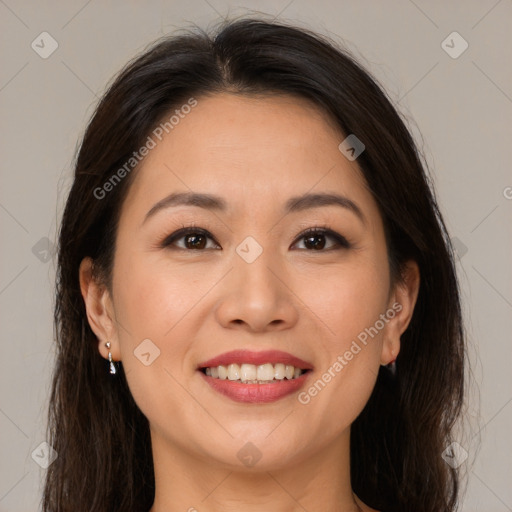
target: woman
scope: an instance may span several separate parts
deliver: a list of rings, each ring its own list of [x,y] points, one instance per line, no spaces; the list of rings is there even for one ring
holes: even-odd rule
[[[100,102],[83,138],[61,227],[56,310],[57,358],[49,412],[49,442],[59,455],[48,471],[44,496],[44,511],[357,511],[454,511],[458,502],[459,474],[441,458],[460,412],[463,395],[464,342],[457,282],[449,239],[413,140],[385,94],[354,60],[328,40],[304,30],[263,20],[245,19],[225,24],[213,37],[201,32],[163,39],[131,63],[118,76]]]

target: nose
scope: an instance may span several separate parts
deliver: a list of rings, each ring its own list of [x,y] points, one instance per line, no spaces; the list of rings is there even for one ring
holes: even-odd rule
[[[218,322],[225,328],[245,330],[251,332],[279,331],[290,328],[298,321],[299,315],[294,294],[286,278],[286,273],[283,264],[279,264],[269,251],[264,251],[253,263],[248,263],[235,253],[233,258],[234,268],[223,282],[222,292],[215,313]]]

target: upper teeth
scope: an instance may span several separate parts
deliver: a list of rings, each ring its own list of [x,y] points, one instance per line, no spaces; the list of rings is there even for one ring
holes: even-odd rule
[[[215,367],[209,367],[205,369],[206,375],[219,379],[240,380],[243,382],[255,383],[264,381],[291,379],[299,377],[303,372],[300,368],[296,368],[291,365],[285,365],[281,363],[273,364],[267,363],[262,365],[244,364],[231,364],[227,366],[222,365]]]

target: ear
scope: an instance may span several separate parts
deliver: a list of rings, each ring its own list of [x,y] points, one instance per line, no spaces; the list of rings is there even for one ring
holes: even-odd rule
[[[105,285],[99,281],[93,270],[93,260],[90,258],[84,258],[80,264],[79,273],[79,278],[81,293],[84,300],[88,321],[91,328],[98,338],[98,349],[101,355],[106,359],[108,358],[108,349],[104,346],[107,341],[111,342],[110,352],[112,353],[112,358],[116,361],[120,359],[120,353],[114,311],[112,300],[110,293]]]
[[[412,318],[419,290],[420,282],[420,274],[418,265],[415,261],[411,260],[404,265],[401,277],[394,287],[391,294],[386,316],[389,320],[386,325],[381,356],[381,364],[386,365],[394,361],[398,355],[400,348],[400,337],[407,328]]]

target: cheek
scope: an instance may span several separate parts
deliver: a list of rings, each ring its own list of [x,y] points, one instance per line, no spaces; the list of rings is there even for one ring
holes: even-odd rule
[[[166,361],[168,357],[164,339],[173,335],[173,328],[189,309],[190,289],[184,286],[177,273],[170,274],[162,272],[157,266],[152,265],[150,260],[144,254],[133,251],[122,252],[120,247],[119,253],[123,255],[116,260],[113,282],[114,303],[122,361],[126,372],[133,372],[131,379],[151,377],[154,373],[168,367]],[[177,361],[182,361],[186,343],[180,341],[183,337],[175,337],[172,349]]]
[[[318,359],[317,379],[313,381],[298,401],[311,409],[319,419],[328,410],[328,417],[322,420],[322,429],[334,436],[342,426],[349,426],[364,408],[374,387],[380,364],[383,329],[375,329],[376,321],[381,327],[380,316],[386,311],[389,288],[389,274],[386,260],[382,258],[365,259],[362,257],[332,271],[321,279],[316,276],[310,276],[310,282],[302,280],[303,286],[301,293],[305,293],[308,287],[316,293],[309,293],[307,304],[320,320],[317,327],[322,330],[322,335],[318,336]]]
[[[189,281],[180,269],[170,268],[158,261],[154,262],[151,256],[141,252],[123,253],[116,263],[116,273],[114,277],[114,295],[117,315],[119,320],[125,324],[135,341],[141,338],[150,338],[161,339],[186,312],[190,307],[190,303],[197,295],[197,290],[193,282]]]
[[[316,272],[306,273],[297,281],[301,297],[307,297],[306,303],[312,311],[321,320],[325,329],[327,338],[334,342],[334,348],[338,343],[340,349],[367,328],[373,325],[385,311],[387,304],[390,284],[388,267],[385,258],[377,257],[377,254],[368,256],[356,254],[342,264],[333,266],[329,269],[320,269]]]
[[[131,394],[144,415],[158,426],[158,418],[169,418],[175,410],[190,410],[190,398],[183,390],[179,383],[188,360],[190,325],[186,320],[182,321],[191,307],[191,301],[197,301],[197,290],[192,286],[186,286],[184,276],[178,272],[169,273],[151,264],[146,257],[135,254],[126,255],[118,260],[114,280],[114,300],[122,362]]]

